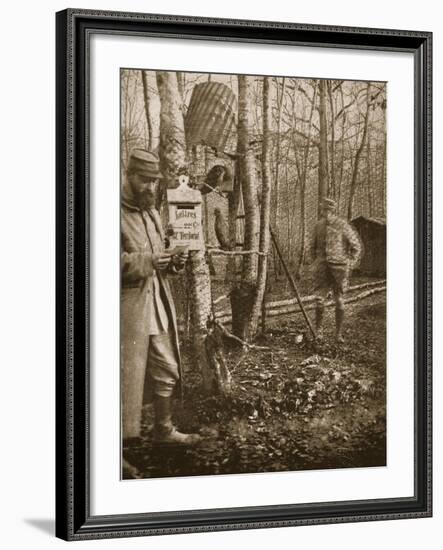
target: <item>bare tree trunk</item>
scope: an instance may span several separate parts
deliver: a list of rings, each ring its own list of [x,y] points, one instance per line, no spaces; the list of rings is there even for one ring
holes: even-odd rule
[[[149,91],[148,84],[148,78],[147,71],[141,70],[142,81],[143,85],[143,91],[145,111],[148,130],[148,149],[152,151],[152,140],[153,130],[150,109]]]
[[[290,146],[290,142],[288,139],[288,146],[286,151],[285,162],[285,173],[286,195],[286,207],[287,229],[287,241],[288,261],[288,265],[291,265],[292,249],[292,227],[291,220],[292,218],[291,213],[293,213],[294,204],[291,203],[291,199],[290,182],[288,175],[289,154]],[[293,186],[296,187],[296,184]]]
[[[130,153],[130,145],[128,137],[129,117],[129,103],[128,99],[129,95],[129,72],[124,70],[122,80],[123,78],[122,87],[123,97],[125,98],[124,103],[124,108],[122,108],[123,128],[122,137],[124,152],[123,164],[124,172],[126,172],[126,168]]]
[[[328,79],[327,83],[327,87],[329,102],[330,111],[331,129],[330,154],[329,156],[330,160],[330,190],[331,194],[334,199],[336,198],[337,194],[335,183],[335,113],[333,97],[332,86],[332,81]]]
[[[280,149],[281,141],[280,136],[281,126],[282,110],[283,106],[286,81],[285,77],[283,77],[282,82],[282,89],[280,97],[278,91],[278,80],[276,77],[276,85],[278,104],[277,132],[276,155],[276,161],[275,184],[275,203],[274,226],[279,218],[279,175],[280,153]]]
[[[157,94],[151,90],[156,87],[156,81],[155,77],[149,75],[150,71],[141,70],[141,78],[143,86],[143,93],[145,112],[148,130],[148,149],[155,152],[159,146],[159,125],[158,102]]]
[[[259,250],[264,254],[259,256],[257,279],[254,303],[253,304],[246,333],[248,339],[252,339],[255,335],[257,331],[259,317],[263,302],[266,287],[267,271],[267,254],[269,250],[270,238],[269,226],[270,224],[271,200],[271,112],[270,89],[270,77],[264,77],[263,84],[263,131],[262,154],[262,179],[263,177],[261,200],[260,233]]]
[[[349,170],[349,178],[352,178],[352,175],[354,171],[354,166],[355,160],[354,151],[349,143],[348,144],[348,148]],[[345,201],[345,207],[344,211],[346,212],[346,217],[348,214],[350,206],[351,194],[350,180],[349,179],[349,183],[350,184],[346,183],[345,188],[346,192]]]
[[[343,176],[345,160],[344,147],[344,138],[345,130],[346,114],[344,111],[342,115],[341,133],[340,140],[340,173],[338,185],[338,193],[337,197],[338,213],[341,213],[341,202],[342,194]],[[344,110],[344,98],[343,89],[341,86],[340,88],[341,106],[341,110]]]
[[[208,321],[211,311],[211,288],[209,267],[205,260],[204,253],[195,251],[190,253],[186,268],[186,283],[189,296],[191,327],[191,332],[193,348],[193,361],[197,366],[202,375],[203,387],[207,393],[211,393],[215,388],[216,383],[214,373],[211,367],[211,359],[207,356],[206,341],[208,337]]]
[[[301,246],[298,265],[297,264],[296,274],[299,278],[302,266],[305,260],[306,250],[306,189],[308,165],[311,144],[310,140],[311,136],[313,114],[315,109],[315,105],[317,92],[317,84],[314,87],[309,118],[307,135],[308,137],[304,151],[303,164],[300,181],[300,212],[301,234]],[[296,155],[296,147],[294,142],[294,152]]]
[[[305,183],[303,173],[303,164],[306,153],[306,149],[310,145],[305,144],[303,149],[302,166],[300,162],[298,152],[300,148],[295,138],[295,134],[297,130],[295,112],[293,118],[293,131],[292,135],[293,149],[298,182],[299,195],[300,195],[299,204],[300,202],[299,211],[299,221],[300,243],[295,271],[296,277],[299,276],[304,248],[304,238],[306,218],[305,217],[305,198],[304,194],[305,190]],[[296,206],[296,200],[294,203],[294,213]],[[296,187],[294,195],[296,194],[297,187]],[[311,114],[313,109],[311,104]]]
[[[176,75],[178,86],[179,91],[182,102],[182,106],[185,102],[185,73],[183,72],[177,72]],[[184,112],[182,110],[182,112],[184,116]]]
[[[250,251],[258,251],[259,243],[260,217],[257,192],[257,183],[254,152],[250,145],[252,111],[251,96],[251,89],[253,80],[251,76],[238,75],[239,90],[238,99],[238,160],[245,215],[244,249]],[[233,316],[233,330],[236,335],[244,340],[249,337],[248,328],[256,291],[258,262],[257,254],[250,254],[243,257],[242,278],[240,284],[234,288],[231,294],[231,304]]]
[[[241,192],[238,165],[236,162],[235,166],[235,170],[233,192],[229,193],[228,200],[229,233],[230,245],[231,250],[236,250],[238,236],[237,223],[237,218]],[[237,265],[237,258],[234,256],[228,259],[226,279],[234,284],[236,279]]]
[[[159,153],[161,170],[164,177],[164,187],[175,187],[178,183],[177,178],[180,173],[187,171],[187,155],[183,116],[181,108],[182,101],[178,87],[178,83],[175,71],[171,72],[157,71],[156,75],[158,88],[161,101],[160,120],[160,149]]]
[[[279,236],[279,224],[278,222],[280,214],[280,195],[279,174],[280,160],[281,138],[281,125],[284,100],[284,95],[286,87],[286,78],[282,77],[282,86],[281,95],[279,92],[279,87],[278,78],[275,77],[277,107],[277,124],[275,150],[275,156],[274,160],[275,170],[273,177],[274,181],[273,190],[273,198],[271,198],[273,206],[271,209],[272,217],[271,222]],[[282,272],[282,267],[279,259],[274,250],[273,251],[274,274],[277,281]]]
[[[238,126],[238,143],[239,163],[241,182],[241,186],[243,193],[245,216],[245,225],[244,250],[258,250],[260,217],[257,190],[257,181],[254,151],[250,145],[251,127],[251,90],[253,79],[247,76],[239,76],[239,103]],[[257,276],[257,255],[252,254],[245,257],[243,262],[242,281],[248,285],[255,285]]]
[[[318,198],[318,212],[320,216],[322,205],[322,200],[328,196],[328,162],[327,139],[327,129],[326,106],[326,80],[319,80],[319,126],[320,130],[319,143],[318,183],[318,191],[319,189]]]
[[[367,136],[367,140],[366,147],[367,151],[366,166],[366,173],[367,179],[366,179],[368,199],[368,213],[369,217],[372,217],[374,213],[373,204],[373,185],[372,176],[371,153],[371,146],[370,131],[368,128]]]
[[[366,92],[367,96],[367,101],[366,110],[364,118],[364,123],[362,136],[360,144],[358,148],[355,156],[353,169],[350,187],[350,194],[348,206],[348,219],[352,219],[352,211],[353,203],[358,183],[358,175],[359,163],[361,156],[366,140],[368,126],[370,107],[370,92],[371,82],[367,82],[367,88]]]
[[[191,251],[187,264],[187,289],[190,294],[190,301],[192,328],[192,338],[195,363],[202,375],[204,388],[208,392],[219,390],[227,394],[230,390],[230,379],[226,371],[219,376],[220,361],[215,362],[214,346],[218,346],[216,338],[209,346],[208,338],[214,339],[215,329],[211,331],[208,327],[211,311],[211,283],[208,265],[205,259],[204,251]],[[162,170],[169,185],[174,185],[178,175],[188,170],[188,163],[183,116],[181,108],[181,99],[175,72],[167,72],[157,71],[157,81],[161,101],[160,122],[160,158]],[[211,354],[207,355],[210,348]],[[227,378],[227,383],[222,382]]]

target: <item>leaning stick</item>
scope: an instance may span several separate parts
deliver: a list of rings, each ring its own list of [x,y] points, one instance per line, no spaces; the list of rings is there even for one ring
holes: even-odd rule
[[[311,322],[307,314],[301,299],[295,282],[281,253],[276,237],[272,228],[270,227],[269,229],[271,237],[279,258],[281,262],[288,280],[291,286],[306,322],[311,332],[314,339],[316,339],[316,334],[314,330]]]

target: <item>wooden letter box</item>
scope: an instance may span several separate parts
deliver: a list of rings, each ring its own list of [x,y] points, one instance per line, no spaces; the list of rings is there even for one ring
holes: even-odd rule
[[[202,221],[202,209],[201,207],[202,199],[200,191],[190,188],[188,185],[189,178],[182,174],[179,178],[179,186],[174,189],[167,189],[167,193],[169,220],[169,224],[174,232],[170,239],[170,247],[172,248],[178,245],[188,245],[190,251],[204,249],[204,243]]]

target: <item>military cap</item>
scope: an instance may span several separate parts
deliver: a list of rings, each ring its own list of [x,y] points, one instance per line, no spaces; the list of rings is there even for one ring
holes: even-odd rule
[[[140,148],[132,149],[129,160],[128,167],[128,173],[136,173],[143,176],[162,179],[163,176],[159,170],[159,160],[157,155],[150,151]]]

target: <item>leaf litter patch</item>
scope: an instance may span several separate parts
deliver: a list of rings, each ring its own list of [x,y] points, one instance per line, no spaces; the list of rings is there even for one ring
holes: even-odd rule
[[[366,302],[364,306],[354,305],[349,315],[359,319],[354,324],[350,319],[346,345],[336,345],[330,333],[321,344],[311,342],[305,337],[300,339],[303,329],[299,322],[289,319],[279,319],[257,343],[271,347],[270,351],[250,350],[233,373],[234,389],[230,397],[206,396],[199,390],[197,373],[186,372],[186,394],[183,408],[178,402],[175,411],[176,424],[184,431],[199,431],[204,441],[195,448],[161,449],[151,443],[152,409],[145,407],[141,442],[130,450],[129,457],[145,477],[160,477],[262,472],[377,466],[386,465],[385,348],[384,318],[379,315],[384,304],[375,303],[374,308]],[[243,351],[232,348],[228,353],[229,364],[236,365]]]

